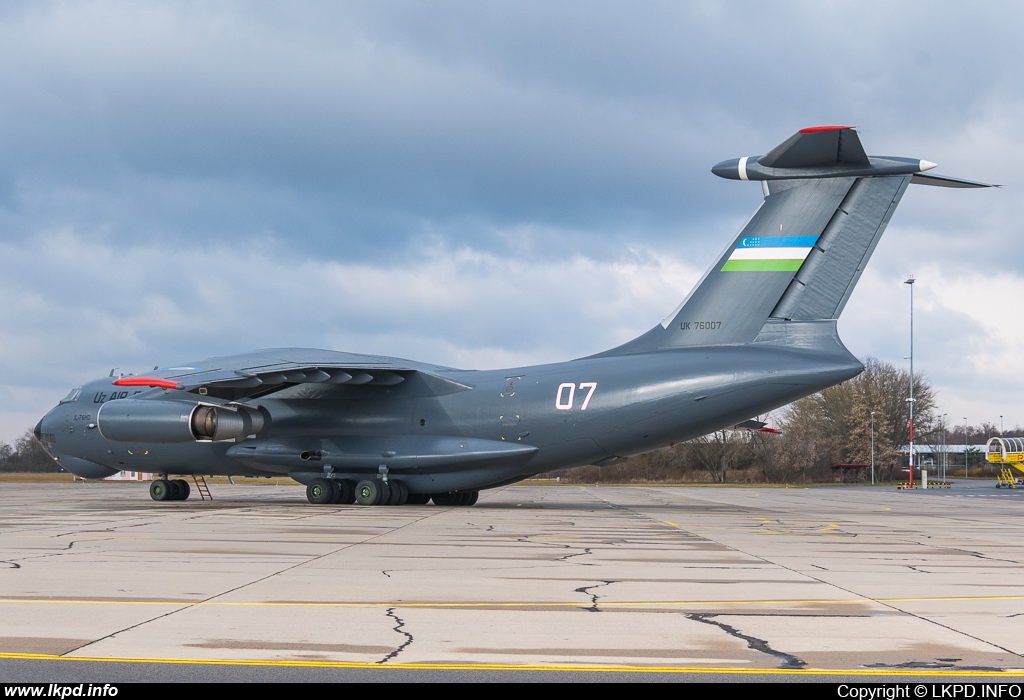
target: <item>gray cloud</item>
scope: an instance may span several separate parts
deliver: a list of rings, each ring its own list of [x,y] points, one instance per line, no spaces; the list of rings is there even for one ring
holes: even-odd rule
[[[9,3],[0,10],[0,248],[0,437],[16,435],[70,386],[115,364],[143,366],[267,345],[296,344],[392,354],[473,366],[552,360],[606,348],[662,319],[760,198],[756,187],[717,180],[707,170],[720,159],[762,153],[802,126],[818,123],[858,124],[869,152],[938,160],[941,172],[1007,184],[1000,192],[955,192],[915,187],[909,192],[842,321],[851,350],[901,362],[902,276],[916,269],[984,291],[977,304],[1017,306],[985,285],[993,255],[1021,259],[1020,115],[1022,70],[1016,36],[1024,11],[1016,4],[814,2],[766,5],[706,3],[301,3],[102,3]],[[996,341],[992,324],[939,297],[918,326],[933,357],[931,374],[955,400],[981,411],[971,389],[985,374],[983,365],[1008,360],[979,350]],[[957,336],[974,338],[973,364],[961,362]]]

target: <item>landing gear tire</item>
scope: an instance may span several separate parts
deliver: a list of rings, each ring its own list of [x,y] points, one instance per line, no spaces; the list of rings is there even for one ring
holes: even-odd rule
[[[356,485],[355,492],[355,500],[360,505],[375,505],[380,502],[382,494],[381,486],[387,486],[382,482],[375,480],[362,480]]]
[[[340,499],[342,494],[337,481],[333,479],[325,479],[331,488],[329,504],[336,504],[340,503]]]
[[[348,480],[336,480],[335,484],[338,490],[338,499],[336,502],[340,504],[351,504],[355,501],[354,486],[352,482]]]
[[[172,481],[171,484],[177,484],[178,490],[178,495],[176,500],[184,501],[188,499],[190,495],[190,486],[187,481],[182,479]]]
[[[150,494],[152,499],[156,501],[164,501],[171,500],[172,494],[171,488],[169,482],[165,479],[157,479],[152,482],[150,486]]]
[[[406,504],[411,505],[424,505],[428,503],[431,498],[431,494],[412,494],[412,493],[407,496]]]
[[[457,501],[455,505],[468,507],[474,505],[478,499],[479,495],[479,491],[463,491],[457,493]]]
[[[178,480],[168,480],[168,484],[169,496],[167,500],[174,501],[181,500],[182,490],[179,484]]]
[[[442,506],[452,506],[457,505],[458,494],[455,492],[447,492],[449,493],[432,494],[431,499],[435,505]]]
[[[311,481],[307,487],[306,491],[307,499],[314,504],[325,504],[330,503],[334,495],[334,487],[330,481],[322,478],[316,478]]]
[[[433,494],[431,498],[436,505],[443,506],[471,506],[476,503],[479,496],[479,491],[463,491],[451,492],[440,494]]]
[[[390,493],[385,505],[391,506],[396,505],[403,505],[408,497],[408,490],[404,483],[396,481],[389,481],[388,486]]]

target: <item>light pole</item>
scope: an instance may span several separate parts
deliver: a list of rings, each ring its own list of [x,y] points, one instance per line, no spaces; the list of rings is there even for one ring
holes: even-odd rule
[[[947,455],[946,432],[946,422],[948,414],[943,414],[941,418],[942,424],[942,480],[945,481],[947,477],[947,461],[948,463]]]
[[[875,483],[875,459],[874,436],[874,423],[875,411],[871,411],[870,418],[871,416],[871,482],[873,486]]]
[[[968,444],[969,426],[967,423],[967,419],[968,418],[964,417],[965,425],[965,448],[964,452],[965,470],[965,479],[969,478],[968,477]]]
[[[1003,415],[1000,415],[1000,439],[1001,437],[1002,439],[1004,430],[1003,425]]]
[[[909,484],[913,489],[915,457],[913,424],[914,422],[914,377],[913,354],[913,286],[916,280],[912,274],[904,283],[910,286],[910,390],[909,403],[910,407],[909,430]]]

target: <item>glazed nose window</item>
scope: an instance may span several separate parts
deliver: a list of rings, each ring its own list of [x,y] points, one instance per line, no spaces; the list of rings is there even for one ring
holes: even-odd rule
[[[72,402],[77,400],[81,392],[81,387],[78,387],[70,391],[67,396],[60,401],[61,404]]]

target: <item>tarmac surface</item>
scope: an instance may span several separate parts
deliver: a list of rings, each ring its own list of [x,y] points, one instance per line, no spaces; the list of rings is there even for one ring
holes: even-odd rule
[[[485,492],[474,507],[405,506],[401,507],[312,506],[297,486],[212,485],[214,501],[152,502],[143,483],[0,484],[0,681],[262,680],[634,680],[851,680],[863,682],[902,680],[1005,682],[1024,679],[1024,490],[995,489],[992,481],[960,482],[949,489],[899,491],[892,487],[700,487],[512,486]]]

